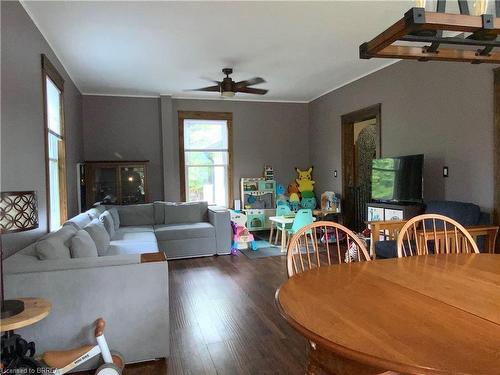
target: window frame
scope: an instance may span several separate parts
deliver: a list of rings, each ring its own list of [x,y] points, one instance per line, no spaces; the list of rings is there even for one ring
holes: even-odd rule
[[[233,177],[233,114],[230,112],[215,112],[193,111],[178,111],[178,130],[179,152],[179,163],[180,189],[181,201],[187,201],[185,173],[186,168],[185,159],[184,134],[184,120],[218,120],[227,122],[228,152],[227,180],[228,186],[228,200],[227,204],[228,208],[232,208],[234,200]]]
[[[60,216],[61,226],[67,219],[67,198],[66,161],[66,141],[65,132],[64,109],[64,80],[57,70],[44,53],[41,55],[42,79],[43,109],[44,121],[45,157],[46,193],[47,219],[47,227],[49,232],[57,228],[51,228],[50,185],[49,152],[49,133],[59,138],[61,141],[58,148],[59,193],[60,205]],[[50,79],[60,92],[59,100],[60,114],[60,124],[61,128],[60,135],[49,129],[47,101],[47,78]]]

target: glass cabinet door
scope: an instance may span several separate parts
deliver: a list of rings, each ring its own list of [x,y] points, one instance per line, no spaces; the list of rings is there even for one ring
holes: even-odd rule
[[[131,166],[129,167],[120,167],[120,176],[121,182],[120,186],[121,190],[120,189],[121,204],[125,205],[130,204],[137,204],[146,202],[145,182],[145,170],[144,166]]]
[[[116,167],[96,167],[94,170],[94,190],[95,202],[101,202],[104,204],[118,204],[118,176]]]

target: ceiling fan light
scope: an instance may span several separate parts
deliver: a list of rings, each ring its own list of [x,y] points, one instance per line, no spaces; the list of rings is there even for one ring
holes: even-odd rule
[[[233,97],[235,96],[235,92],[231,91],[222,91],[221,96],[224,97],[228,98]]]

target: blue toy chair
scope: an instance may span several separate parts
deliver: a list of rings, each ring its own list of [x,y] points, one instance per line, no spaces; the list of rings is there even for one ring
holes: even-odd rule
[[[313,223],[314,221],[311,209],[300,209],[296,214],[291,228],[287,229],[287,239],[290,238],[302,228]],[[305,233],[311,236],[313,235],[312,230],[310,230]]]

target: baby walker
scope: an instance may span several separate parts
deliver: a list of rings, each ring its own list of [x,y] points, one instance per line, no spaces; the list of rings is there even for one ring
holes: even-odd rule
[[[245,214],[231,210],[231,223],[233,231],[233,242],[232,240],[231,254],[236,255],[238,250],[242,250],[247,249],[250,243],[252,250],[256,250],[256,243],[252,234],[248,230],[246,226],[247,218]]]
[[[42,358],[45,363],[51,370],[50,374],[57,375],[61,375],[66,373],[85,362],[98,355],[101,354],[104,362],[95,372],[96,375],[121,375],[124,367],[124,360],[121,354],[115,351],[110,351],[103,333],[105,326],[105,321],[101,318],[96,320],[95,333],[97,345],[86,345],[75,349],[64,351],[49,351],[44,353]]]

